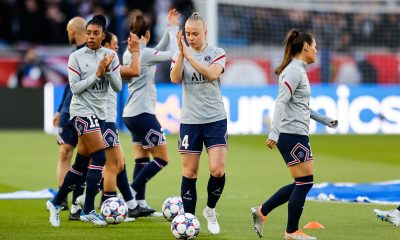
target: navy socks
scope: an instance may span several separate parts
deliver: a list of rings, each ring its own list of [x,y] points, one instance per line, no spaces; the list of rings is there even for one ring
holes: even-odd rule
[[[207,206],[210,208],[215,208],[216,204],[218,201],[223,191],[225,183],[225,173],[223,176],[219,177],[215,177],[211,175],[210,176],[207,187],[208,195]]]

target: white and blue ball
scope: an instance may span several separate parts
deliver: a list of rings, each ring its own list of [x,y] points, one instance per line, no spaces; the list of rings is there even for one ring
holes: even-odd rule
[[[200,232],[200,223],[196,217],[193,214],[187,213],[176,216],[171,223],[171,231],[173,235],[176,239],[195,239],[198,235]]]
[[[178,215],[184,214],[184,210],[183,203],[181,197],[176,196],[173,196],[169,197],[163,202],[162,207],[162,212],[164,217],[169,221],[171,221]]]
[[[128,208],[125,202],[121,199],[117,197],[113,197],[104,201],[101,207],[100,212],[103,217],[108,224],[118,224],[122,222],[123,222],[126,217],[128,212]]]

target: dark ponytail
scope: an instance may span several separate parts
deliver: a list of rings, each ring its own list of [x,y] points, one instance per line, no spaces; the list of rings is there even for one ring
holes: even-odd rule
[[[102,15],[96,15],[87,23],[86,27],[86,29],[88,25],[96,25],[102,28],[104,33],[106,29],[106,18]]]
[[[304,32],[300,32],[295,29],[293,29],[288,32],[286,37],[285,40],[285,50],[284,57],[282,61],[279,66],[275,69],[275,74],[279,75],[286,67],[291,61],[296,54],[301,53],[302,50],[305,42],[306,42],[310,45],[311,45],[313,41],[313,37],[309,34]]]
[[[150,26],[149,25],[144,19],[143,15],[138,15],[135,20],[131,25],[131,31],[134,35],[135,34],[140,38],[143,36],[145,36],[146,32],[150,30]]]
[[[107,43],[111,44],[112,38],[114,34],[108,31],[105,32],[105,37],[102,42],[101,45],[104,46],[105,46],[106,42]]]

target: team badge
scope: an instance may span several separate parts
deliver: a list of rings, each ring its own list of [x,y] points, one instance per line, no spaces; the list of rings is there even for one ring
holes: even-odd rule
[[[207,54],[204,58],[205,61],[210,61],[211,59],[212,58],[208,55]]]

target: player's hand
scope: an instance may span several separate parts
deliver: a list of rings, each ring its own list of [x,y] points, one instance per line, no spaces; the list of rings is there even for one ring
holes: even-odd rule
[[[328,126],[331,128],[336,128],[338,125],[338,120],[334,120],[330,122],[329,121]]]
[[[105,53],[104,56],[102,60],[100,60],[97,72],[96,71],[96,75],[99,79],[100,78],[104,75],[107,65],[107,57]]]
[[[276,146],[276,142],[274,140],[268,139],[267,138],[266,145],[267,147],[271,149],[272,149]]]
[[[179,21],[180,14],[178,13],[176,9],[171,9],[173,10],[170,10],[167,16],[168,20],[170,25],[174,25],[179,26],[180,22]]]
[[[54,127],[58,127],[59,122],[60,114],[61,113],[57,112],[56,113],[53,120],[53,125]]]
[[[106,71],[109,72],[110,70],[110,66],[115,56],[115,53],[112,53],[111,55],[107,57],[106,55]]]
[[[132,53],[133,52],[139,52],[140,50],[140,40],[137,35],[131,32],[129,33],[128,42],[128,51]]]
[[[177,43],[179,52],[182,52],[183,51],[183,47],[181,39],[183,38],[183,36],[182,31],[178,31],[176,39],[177,39]]]
[[[188,59],[191,57],[190,51],[189,51],[188,47],[187,47],[183,37],[182,35],[181,40],[182,48],[182,52],[185,58]]]

